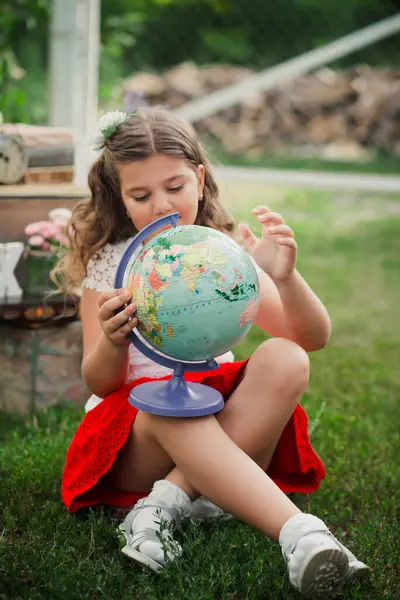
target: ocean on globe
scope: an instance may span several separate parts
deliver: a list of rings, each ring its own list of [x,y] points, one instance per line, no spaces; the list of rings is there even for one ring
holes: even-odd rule
[[[234,347],[246,335],[258,310],[259,298],[259,283],[258,276],[251,258],[236,242],[226,235],[211,228],[193,225],[170,228],[157,235],[139,249],[131,258],[125,271],[124,284],[132,293],[132,302],[137,305],[138,331],[146,342],[158,352],[179,361],[204,361],[221,355]]]

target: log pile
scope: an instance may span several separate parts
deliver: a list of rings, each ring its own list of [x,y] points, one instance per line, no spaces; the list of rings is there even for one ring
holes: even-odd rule
[[[377,148],[400,156],[400,70],[377,69],[362,66],[340,72],[325,68],[315,73],[298,77],[287,83],[267,92],[257,94],[196,124],[199,133],[217,138],[227,153],[256,157],[264,153],[278,154],[294,147],[301,153],[335,159],[364,160]],[[213,91],[240,81],[254,72],[250,69],[228,65],[215,65],[199,67],[192,63],[184,63],[160,75],[146,72],[138,73],[119,84],[127,108],[150,104],[177,108],[191,100],[199,98]]]

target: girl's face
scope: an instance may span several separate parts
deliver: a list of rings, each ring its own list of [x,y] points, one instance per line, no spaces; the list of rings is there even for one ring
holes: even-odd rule
[[[195,171],[184,159],[157,153],[144,160],[122,163],[118,165],[122,198],[128,214],[137,230],[139,231],[155,220],[175,212],[179,212],[179,225],[194,225],[198,210],[198,204],[203,193],[205,169],[203,165],[199,165]]]

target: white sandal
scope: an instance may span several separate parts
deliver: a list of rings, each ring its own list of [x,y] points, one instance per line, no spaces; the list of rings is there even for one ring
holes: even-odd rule
[[[179,510],[157,499],[157,500],[147,497],[138,501],[135,506],[129,513],[118,529],[121,538],[123,534],[126,543],[121,550],[124,554],[141,565],[149,568],[155,572],[160,571],[165,565],[157,561],[138,550],[142,542],[151,541],[164,546],[164,551],[169,560],[173,560],[181,554],[182,550],[180,545],[174,541],[170,532],[166,531],[162,533],[149,527],[143,527],[135,531],[134,528],[134,522],[136,517],[143,508],[164,509],[172,518],[172,523],[175,528],[180,528],[181,524],[181,520]]]
[[[348,559],[345,553],[339,548],[331,537],[324,531],[315,531],[302,536],[292,551],[288,559],[289,580],[299,592],[307,597],[322,596],[326,598],[333,597],[346,581],[349,567]]]
[[[357,580],[363,579],[371,574],[371,568],[362,562],[358,560],[352,552],[342,545],[340,541],[330,533],[329,534],[334,538],[335,542],[346,554],[348,559],[349,567],[346,578],[346,583],[351,583]]]
[[[370,570],[366,565],[356,559],[354,555],[339,542],[322,521],[313,515],[297,514],[288,521],[282,529],[280,536],[280,542],[284,556],[287,562],[290,581],[297,590],[307,597],[321,596],[325,598],[334,597],[345,584],[354,579],[366,575]]]

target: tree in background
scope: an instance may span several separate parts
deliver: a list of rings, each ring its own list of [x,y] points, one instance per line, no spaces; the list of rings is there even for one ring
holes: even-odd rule
[[[45,121],[45,110],[43,88],[46,84],[49,15],[51,0],[2,0],[0,10],[0,116],[5,120],[17,122],[27,120],[34,121]]]

